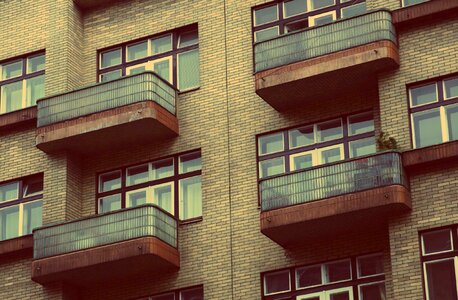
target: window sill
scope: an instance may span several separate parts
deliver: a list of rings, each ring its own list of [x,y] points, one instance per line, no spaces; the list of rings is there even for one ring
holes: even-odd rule
[[[200,90],[200,86],[198,87],[192,88],[187,90],[181,91],[178,92],[179,96],[180,95],[193,92],[199,90]]]
[[[7,130],[17,126],[30,123],[31,124],[33,123],[36,127],[37,110],[36,106],[26,108],[4,114],[0,114],[0,130]]]
[[[187,225],[195,223],[201,222],[203,221],[203,217],[198,217],[190,219],[189,219],[181,221],[180,221],[179,225],[181,226],[183,225]]]
[[[18,254],[26,254],[31,257],[33,253],[33,235],[31,234],[7,240],[0,241],[0,257],[8,256]]]
[[[452,141],[435,145],[404,151],[402,154],[402,158],[404,167],[408,169],[414,169],[420,171],[425,171],[433,167],[438,167],[442,168],[446,167],[445,163],[446,164],[450,163],[458,158],[458,141]]]

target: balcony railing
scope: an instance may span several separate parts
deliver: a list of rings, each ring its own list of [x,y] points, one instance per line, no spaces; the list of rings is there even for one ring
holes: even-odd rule
[[[49,125],[92,114],[144,101],[154,101],[171,113],[175,115],[177,91],[174,87],[153,72],[147,72],[118,79],[105,83],[101,83],[71,91],[66,93],[44,98],[38,101],[38,127]]]
[[[378,10],[354,17],[340,20],[330,24],[309,28],[301,31],[283,35],[273,39],[258,43],[254,46],[255,58],[255,72],[258,72],[277,67],[313,58],[378,41],[387,40],[397,44],[396,34],[390,11]]]
[[[386,152],[371,156],[349,160],[289,174],[266,179],[260,182],[261,209],[265,211],[309,202],[322,199],[390,185],[398,185],[407,186],[408,184],[402,164],[401,154],[397,152]]]
[[[137,238],[151,236],[159,239],[173,247],[177,248],[177,222],[173,217],[156,206],[147,205],[137,207],[95,216],[88,218],[40,228],[35,230],[33,235],[34,239],[34,258],[39,259],[91,248],[115,243]]]

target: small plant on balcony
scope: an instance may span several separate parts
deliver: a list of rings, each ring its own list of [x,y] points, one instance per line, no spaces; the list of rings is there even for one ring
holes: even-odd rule
[[[391,137],[388,133],[381,131],[377,140],[377,144],[379,151],[393,150],[397,150],[398,148],[397,142],[395,138]]]

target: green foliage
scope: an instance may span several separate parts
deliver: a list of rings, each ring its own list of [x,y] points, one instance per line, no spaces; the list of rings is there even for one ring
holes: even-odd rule
[[[377,140],[377,144],[379,151],[392,150],[397,150],[398,148],[397,142],[395,138],[391,137],[388,133],[381,131]]]

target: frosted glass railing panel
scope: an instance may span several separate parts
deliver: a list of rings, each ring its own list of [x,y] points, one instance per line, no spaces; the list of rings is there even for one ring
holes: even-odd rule
[[[152,205],[148,205],[104,214],[88,218],[45,227],[40,228],[35,230],[33,235],[34,239],[34,258],[37,259],[52,256],[114,243],[142,237],[151,236],[156,237],[173,247],[177,247],[177,222],[171,215]]]

